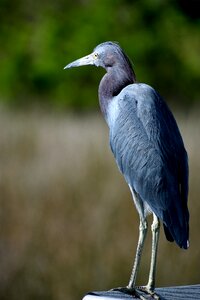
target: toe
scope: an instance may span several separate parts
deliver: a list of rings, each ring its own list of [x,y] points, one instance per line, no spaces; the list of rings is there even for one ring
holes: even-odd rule
[[[151,289],[147,286],[140,286],[136,288],[138,290],[144,293],[144,298],[142,299],[153,299],[158,300],[160,299],[159,295],[156,294],[154,290]]]
[[[119,287],[111,289],[112,291],[116,291],[127,294],[131,295],[135,295],[135,289],[134,288],[122,287]]]

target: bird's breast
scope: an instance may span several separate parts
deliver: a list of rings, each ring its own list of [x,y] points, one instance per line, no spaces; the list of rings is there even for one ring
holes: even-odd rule
[[[107,108],[107,116],[106,120],[108,125],[110,129],[111,131],[112,129],[115,125],[115,123],[119,115],[120,111],[119,105],[117,97],[113,97],[110,101]]]

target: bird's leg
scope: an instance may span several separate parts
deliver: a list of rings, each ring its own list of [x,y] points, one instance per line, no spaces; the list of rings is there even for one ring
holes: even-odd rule
[[[129,294],[137,298],[144,300],[146,299],[142,294],[138,288],[138,291],[135,287],[135,284],[138,271],[141,258],[141,256],[143,248],[148,226],[146,219],[142,219],[141,217],[140,221],[139,230],[139,236],[136,253],[133,267],[131,275],[128,286],[126,287],[115,288],[111,290],[118,291],[120,291],[124,293]]]
[[[139,232],[139,236],[138,243],[137,247],[136,254],[132,271],[128,286],[126,287],[131,290],[135,288],[135,284],[138,271],[141,258],[142,250],[143,250],[144,242],[146,237],[147,229],[148,225],[146,219],[140,219]]]
[[[160,222],[158,218],[154,213],[153,216],[153,222],[151,226],[152,236],[152,248],[151,259],[149,277],[148,282],[146,286],[138,288],[144,292],[151,295],[153,299],[159,299],[159,296],[155,294],[154,290],[155,288],[155,280],[156,266],[157,256],[158,244],[159,236]]]
[[[143,248],[148,226],[146,218],[144,211],[144,207],[143,202],[139,196],[133,189],[130,184],[129,187],[131,191],[135,205],[140,217],[139,234],[138,242],[136,252],[135,258],[131,275],[129,282],[129,284],[125,287],[113,289],[138,297],[140,299],[144,299],[139,289],[136,289],[135,284],[141,258]]]
[[[154,213],[153,216],[153,222],[151,226],[152,236],[152,247],[151,262],[150,267],[149,278],[148,282],[147,287],[149,290],[153,291],[155,287],[155,277],[156,269],[157,255],[159,236],[160,226],[160,222],[158,218]]]

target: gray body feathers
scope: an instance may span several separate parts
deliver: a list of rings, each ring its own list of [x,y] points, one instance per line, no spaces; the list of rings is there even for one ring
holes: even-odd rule
[[[180,133],[174,118],[166,104],[155,90],[146,84],[138,84],[134,83],[126,87],[116,96],[110,101],[107,111],[107,120],[110,130],[110,145],[120,170],[129,185],[143,203],[145,216],[150,211],[154,212],[163,222],[167,239],[171,241],[175,240],[180,247],[187,248],[189,231],[188,227],[189,215],[187,207],[188,185],[188,163],[187,156]]]

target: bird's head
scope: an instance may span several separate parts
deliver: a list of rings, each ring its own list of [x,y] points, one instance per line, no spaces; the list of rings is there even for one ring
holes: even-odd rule
[[[117,43],[109,42],[104,42],[96,47],[91,54],[88,55],[76,60],[73,62],[67,65],[64,69],[75,67],[77,67],[87,65],[91,65],[100,66],[107,70],[107,69],[120,64],[131,69],[132,69],[132,67],[130,61],[123,51]]]

